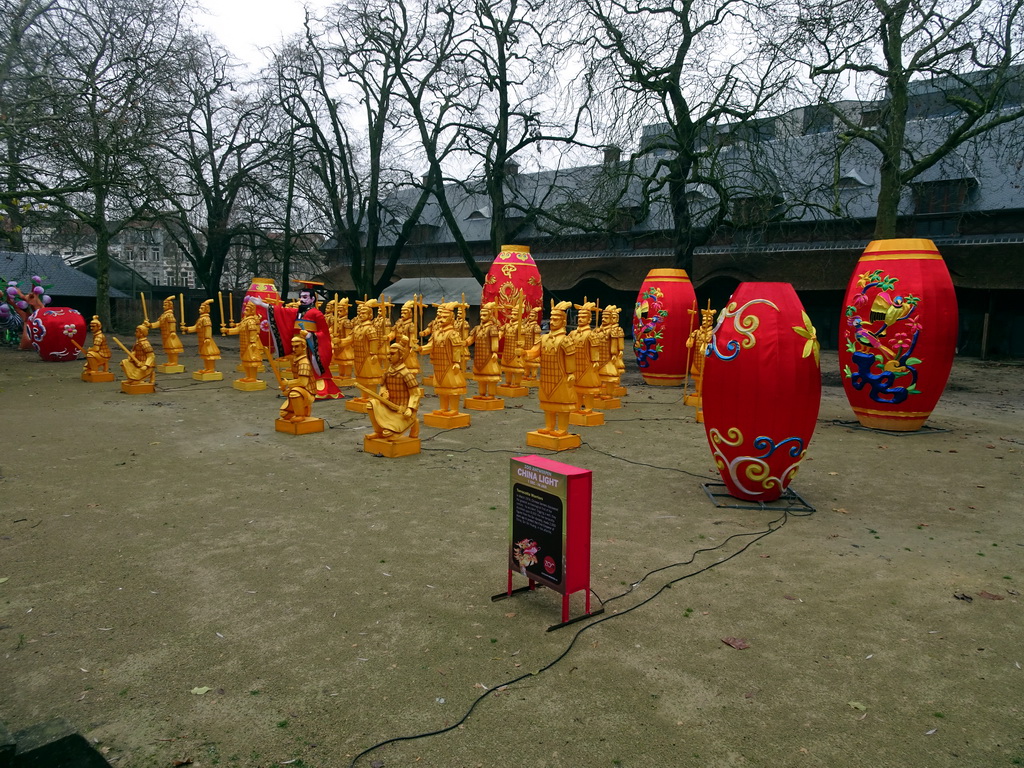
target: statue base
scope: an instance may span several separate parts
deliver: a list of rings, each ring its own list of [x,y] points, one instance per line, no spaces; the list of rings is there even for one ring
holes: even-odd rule
[[[607,410],[621,409],[622,405],[621,400],[617,397],[604,397],[595,399],[594,405],[594,409]]]
[[[521,383],[524,387],[531,388],[535,388],[539,387],[539,380],[537,379],[524,378]]]
[[[624,397],[628,395],[628,391],[626,387],[620,385],[613,388],[613,392],[614,396],[619,397]]]
[[[471,420],[470,414],[462,413],[458,413],[450,415],[440,411],[434,411],[424,415],[423,420],[424,425],[440,429],[454,429],[470,426]]]
[[[505,384],[497,386],[497,393],[502,396],[515,398],[528,396],[529,392],[529,387],[523,386],[503,385]]]
[[[434,375],[428,375],[422,379],[422,385],[427,386],[434,387]]]
[[[111,382],[115,381],[115,376],[113,372],[107,371],[82,371],[81,379],[86,382],[92,383]]]
[[[695,419],[697,423],[704,423],[704,415],[702,410],[698,409],[695,414]]]
[[[569,415],[569,423],[573,425],[590,427],[604,425],[605,421],[604,414],[591,411],[572,411]]]
[[[185,366],[181,364],[175,364],[166,363],[155,366],[157,371],[162,374],[176,374],[185,372]]]
[[[481,396],[473,396],[465,399],[464,404],[467,410],[488,411],[502,410],[505,406],[504,400],[500,398]]]
[[[527,445],[531,447],[557,451],[572,449],[579,447],[582,441],[579,435],[570,433],[563,435],[554,435],[546,434],[536,431],[527,432],[526,441]]]
[[[155,393],[155,385],[148,381],[135,382],[124,380],[121,383],[121,391],[126,394],[134,395],[151,394]]]
[[[421,446],[420,439],[402,436],[389,439],[373,437],[371,433],[364,436],[363,445],[364,452],[376,455],[380,454],[387,458],[397,458],[421,453]]]
[[[247,381],[240,379],[234,381],[232,385],[234,389],[248,392],[265,390],[267,386],[266,382],[261,380]]]
[[[195,371],[191,374],[193,379],[199,381],[219,381],[223,380],[223,373],[219,371]]]
[[[684,405],[694,407],[700,407],[702,400],[701,395],[694,393],[690,393],[685,396],[684,401]]]
[[[275,430],[287,434],[300,435],[324,432],[324,420],[316,417],[306,417],[301,420],[287,420],[279,418],[275,420]]]
[[[351,377],[347,377],[335,376],[334,379],[336,386],[341,387],[351,387],[355,386],[355,379]]]
[[[345,405],[346,410],[358,413],[368,413],[371,409],[369,398],[357,398],[347,399]]]

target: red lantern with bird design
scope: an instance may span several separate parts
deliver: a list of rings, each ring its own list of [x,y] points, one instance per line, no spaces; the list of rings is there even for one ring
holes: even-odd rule
[[[510,309],[517,303],[519,292],[523,293],[523,314],[525,318],[532,308],[543,309],[543,290],[539,270],[527,246],[515,245],[503,245],[500,252],[491,265],[486,276],[482,291],[482,304],[494,302],[499,323],[504,324],[512,320]]]
[[[839,358],[846,395],[860,423],[865,427],[903,432],[915,431],[924,425],[941,396],[951,369],[957,341],[958,311],[954,288],[947,267],[933,242],[926,239],[892,239],[869,242],[857,265],[845,295],[843,323],[840,333]]]

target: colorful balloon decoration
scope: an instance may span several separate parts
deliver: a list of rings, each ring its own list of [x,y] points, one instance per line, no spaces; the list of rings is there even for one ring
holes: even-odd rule
[[[780,497],[792,480],[806,452],[816,424],[821,394],[819,347],[815,331],[790,283],[740,283],[720,315],[706,353],[703,384],[704,423],[711,451],[730,496],[751,501],[772,501]]]
[[[26,350],[34,347],[27,324],[30,314],[35,311],[47,307],[51,302],[51,297],[45,293],[46,287],[43,283],[43,278],[37,275],[32,275],[28,284],[14,280],[6,281],[5,293],[0,299],[0,326],[10,329],[21,328],[20,349]]]
[[[245,304],[250,298],[257,297],[268,303],[280,299],[280,295],[273,279],[258,277],[254,278],[243,299],[243,312]],[[260,319],[260,340],[265,348],[270,348],[270,331],[267,308],[257,304],[256,309]]]
[[[87,324],[81,313],[74,309],[65,307],[46,307],[34,311],[29,317],[26,327],[33,347],[44,361],[58,362],[63,361],[76,360],[80,350],[86,339]]]
[[[486,276],[482,291],[482,305],[494,301],[498,312],[499,323],[503,324],[512,319],[509,315],[508,308],[516,304],[519,292],[523,292],[525,317],[533,307],[543,309],[543,290],[539,271],[528,246],[514,245],[503,245],[500,252],[491,265]]]
[[[635,307],[633,322],[633,344],[639,370],[646,383],[651,385],[672,386],[682,385],[687,376],[687,353],[686,342],[692,330],[699,322],[695,292],[687,272],[681,269],[652,269],[648,274],[641,286]]]
[[[891,239],[870,242],[859,260],[846,292],[839,353],[845,393],[860,423],[865,427],[905,432],[923,427],[942,394],[952,366],[957,341],[958,311],[953,284],[943,259],[932,241],[925,239]]]

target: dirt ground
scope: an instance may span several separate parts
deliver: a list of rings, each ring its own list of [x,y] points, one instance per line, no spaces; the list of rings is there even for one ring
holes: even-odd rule
[[[524,433],[543,424],[535,399],[510,400],[504,412],[474,413],[472,427],[447,433],[424,427],[421,455],[391,461],[361,452],[368,420],[335,402],[315,406],[331,429],[297,438],[274,432],[277,391],[242,393],[231,388],[237,349],[224,341],[226,381],[200,384],[186,375],[159,377],[155,396],[124,396],[116,384],[84,384],[78,363],[43,363],[33,354],[0,348],[0,406],[5,436],[0,461],[0,719],[13,731],[59,716],[68,719],[115,766],[343,766],[382,741],[402,738],[358,757],[358,766],[730,766],[871,767],[1011,766],[1024,764],[1024,520],[1024,368],[960,358],[927,431],[895,436],[852,428],[833,353],[822,356],[826,383],[817,431],[793,488],[815,511],[715,508],[701,484],[718,480],[703,431],[675,389],[644,386],[632,371],[626,408],[608,413],[605,427],[579,428],[585,445],[554,458],[594,471],[592,585],[601,616],[547,633],[560,615],[560,595],[544,589],[495,603],[489,597],[505,589],[511,457],[529,454]],[[737,650],[722,638],[740,638],[750,647]]]

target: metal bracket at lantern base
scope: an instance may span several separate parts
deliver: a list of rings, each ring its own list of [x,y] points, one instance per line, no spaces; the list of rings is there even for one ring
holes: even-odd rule
[[[771,502],[747,501],[738,499],[727,492],[715,492],[712,488],[726,488],[725,483],[702,483],[701,486],[707,494],[716,508],[781,511],[811,513],[817,510],[791,488],[787,488],[779,498]],[[720,503],[718,498],[726,498],[736,503],[728,504]]]

